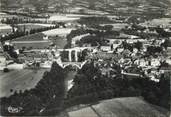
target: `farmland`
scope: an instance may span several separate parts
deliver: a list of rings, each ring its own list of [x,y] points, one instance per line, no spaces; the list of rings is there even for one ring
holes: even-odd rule
[[[47,20],[52,21],[67,21],[65,22],[70,21],[74,21],[79,19],[79,17],[66,16],[64,15],[54,14]]]
[[[67,43],[67,41],[65,39],[61,38],[53,37],[48,38],[51,39],[54,44],[55,44],[58,49],[63,49]]]
[[[0,35],[10,33],[12,32],[12,27],[10,25],[2,24],[0,22]]]
[[[117,117],[160,117],[158,116],[166,117],[167,113],[168,114],[166,110],[162,108],[152,105],[140,98],[134,97],[127,97],[125,98],[118,98],[107,100],[105,100],[89,106],[81,107],[81,105],[74,108],[70,108],[70,110],[68,109],[69,112],[68,113],[70,117],[77,117],[81,115],[83,117],[91,116],[96,117],[100,117],[98,116],[105,117],[113,117],[113,115]]]
[[[45,27],[56,26],[52,24],[46,24],[32,23],[25,23],[23,24],[18,24],[18,28],[22,28],[21,29],[25,28],[26,30],[37,29],[44,28]]]
[[[162,18],[158,19],[154,19],[150,21],[148,21],[144,23],[141,24],[144,26],[149,26],[147,25],[153,26],[157,26],[162,25],[168,27],[166,26],[171,26],[171,18]]]
[[[8,73],[2,73],[4,72],[0,71],[0,97],[5,97],[3,96],[7,97],[11,95],[16,91],[21,91],[19,90],[25,91],[23,90],[34,88],[38,82],[42,79],[43,73],[46,71],[48,71],[48,69],[44,69],[36,70],[38,71],[27,69],[23,69],[25,70],[13,70]]]
[[[71,32],[74,28],[56,28],[58,29],[54,29],[42,32],[44,35],[50,36],[63,35],[65,36]]]

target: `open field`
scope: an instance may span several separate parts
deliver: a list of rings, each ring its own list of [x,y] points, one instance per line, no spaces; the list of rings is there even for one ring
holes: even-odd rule
[[[0,35],[7,34],[7,33],[11,33],[12,31],[12,27],[11,26],[6,24],[1,24],[0,22]]]
[[[67,21],[65,22],[70,21],[74,21],[80,19],[79,17],[74,17],[63,15],[58,14],[54,15],[50,16],[51,17],[47,20],[52,21],[60,21],[64,22]]]
[[[62,38],[55,37],[57,33],[58,34],[60,34],[67,35],[63,33],[69,33],[70,30],[67,31],[69,32],[65,32],[64,29],[60,30],[61,29],[57,30],[59,29],[56,29],[52,30],[46,31],[42,33],[38,33],[24,36],[17,38],[11,43],[15,44],[13,45],[18,47],[16,48],[21,48],[25,46],[26,47],[32,47],[41,48],[48,47],[50,44],[51,43],[46,40],[43,40],[44,35],[48,34],[46,35],[50,36],[49,39],[49,40],[53,40],[52,41],[57,47],[58,48],[64,48],[64,47],[67,43],[66,39]],[[26,43],[27,40],[30,43]],[[22,43],[19,43],[20,42]]]
[[[50,24],[46,24],[32,23],[26,23],[22,24],[18,24],[18,27],[24,29],[25,27],[26,30],[37,29],[38,29],[46,27],[54,26],[56,25]]]
[[[34,34],[26,35],[21,37],[15,38],[14,41],[43,41],[44,34],[40,33],[36,33]]]
[[[5,29],[12,29],[12,27],[11,26],[6,24],[1,24],[0,22],[0,30]]]
[[[0,12],[0,20],[4,18],[8,18],[19,17],[16,15],[10,15],[6,13]]]
[[[71,108],[72,111],[69,111],[68,113],[70,117],[90,117],[88,116],[97,117],[166,117],[168,113],[167,113],[168,111],[162,108],[158,107],[155,106],[150,104],[142,99],[137,97],[127,97],[125,98],[118,98],[106,100],[100,102],[96,104],[91,105],[84,108],[74,110],[74,108]]]
[[[13,94],[15,90],[16,91],[20,91],[19,90],[25,91],[23,90],[34,88],[39,81],[41,80],[43,75],[45,71],[48,71],[48,69],[41,69],[37,71],[29,69],[25,69],[23,70],[13,70],[7,73],[5,73],[1,71],[0,72],[0,97],[7,97]],[[12,89],[13,90],[12,93],[10,90]]]
[[[8,34],[12,32],[12,29],[11,28],[8,28],[4,29],[0,29],[0,35],[4,35]]]
[[[56,28],[58,29],[54,29],[42,32],[44,35],[50,36],[54,36],[59,35],[60,36],[61,35],[65,36],[71,32],[71,31],[75,29],[72,28]]]
[[[67,43],[67,40],[66,40],[62,38],[51,37],[53,38],[51,39],[54,44],[55,44],[58,49],[63,49]],[[49,40],[51,38],[50,36]]]
[[[101,24],[101,26],[110,25],[114,26],[113,27],[113,30],[119,30],[124,28],[129,25],[126,23],[112,23],[114,24],[110,23],[112,24]]]
[[[149,26],[147,25],[152,26],[160,26],[158,25],[167,26],[171,26],[171,18],[161,18],[159,19],[154,19],[150,21],[148,21],[144,23],[141,24],[144,26]]]

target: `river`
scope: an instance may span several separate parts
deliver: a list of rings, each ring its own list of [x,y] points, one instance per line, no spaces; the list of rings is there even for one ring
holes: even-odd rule
[[[67,93],[69,89],[73,86],[73,83],[72,82],[75,77],[75,75],[78,73],[75,71],[71,71],[71,70],[67,72],[67,76],[66,76],[64,81],[65,87],[65,98],[67,95]]]

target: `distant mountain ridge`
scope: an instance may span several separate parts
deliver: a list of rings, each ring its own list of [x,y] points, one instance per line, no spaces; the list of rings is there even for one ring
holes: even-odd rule
[[[45,5],[49,7],[55,4],[66,4],[70,5],[71,4],[75,6],[75,8],[77,4],[75,3],[80,3],[88,5],[94,4],[96,7],[96,4],[100,4],[105,5],[103,4],[112,5],[114,7],[121,6],[125,6],[132,7],[142,5],[146,5],[158,7],[164,8],[168,8],[171,7],[171,0],[1,0],[1,4],[3,4],[4,6],[4,4],[8,7],[13,6],[17,6],[22,7],[22,6],[30,4],[36,7],[37,5],[37,7],[43,5]]]

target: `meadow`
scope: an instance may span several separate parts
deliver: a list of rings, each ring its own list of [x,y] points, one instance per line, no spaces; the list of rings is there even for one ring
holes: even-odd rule
[[[0,72],[0,97],[7,97],[11,95],[16,91],[19,92],[19,91],[23,91],[31,89],[35,87],[37,83],[41,80],[43,75],[45,71],[48,71],[48,69],[40,69],[36,71],[36,70],[29,69],[26,69],[22,70],[11,70],[10,72],[6,73],[5,73],[1,71]]]

